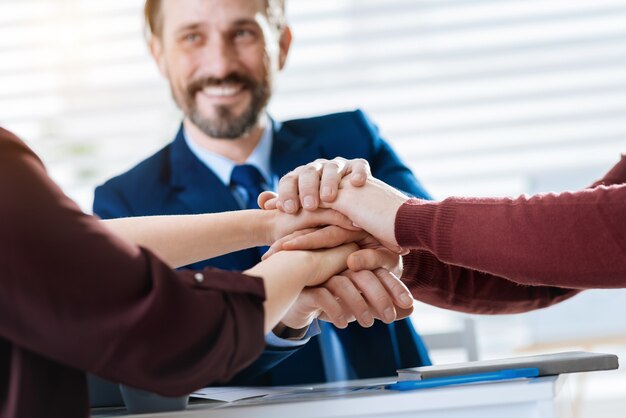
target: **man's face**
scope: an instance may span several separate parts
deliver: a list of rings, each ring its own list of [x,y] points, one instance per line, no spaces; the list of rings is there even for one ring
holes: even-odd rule
[[[161,6],[162,32],[160,37],[155,36],[151,42],[151,49],[162,73],[169,81],[173,97],[187,118],[209,137],[235,139],[244,135],[257,125],[260,116],[271,96],[274,75],[284,65],[290,42],[290,34],[287,29],[281,33],[267,21],[265,0],[163,0]]]

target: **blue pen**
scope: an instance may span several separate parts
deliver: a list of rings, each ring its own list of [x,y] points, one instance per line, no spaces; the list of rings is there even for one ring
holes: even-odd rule
[[[508,369],[497,371],[463,375],[459,375],[419,380],[402,381],[384,386],[385,389],[401,391],[429,388],[478,382],[506,380],[521,378],[539,377],[539,370],[536,368],[520,368],[518,369]]]

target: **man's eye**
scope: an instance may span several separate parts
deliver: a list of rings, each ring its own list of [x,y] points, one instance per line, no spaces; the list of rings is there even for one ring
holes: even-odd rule
[[[235,32],[235,37],[238,38],[250,38],[254,36],[253,32],[247,29],[240,29]]]
[[[194,43],[199,41],[200,39],[200,35],[196,33],[191,33],[184,36],[184,41],[188,43]]]

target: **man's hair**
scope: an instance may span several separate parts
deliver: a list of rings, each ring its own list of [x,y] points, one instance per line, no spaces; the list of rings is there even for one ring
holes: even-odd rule
[[[161,0],[146,0],[144,9],[144,13],[146,32],[147,36],[154,35],[160,37],[162,33]],[[265,0],[267,9],[266,10],[269,22],[279,30],[280,30],[286,25],[285,8],[285,4],[286,0]]]

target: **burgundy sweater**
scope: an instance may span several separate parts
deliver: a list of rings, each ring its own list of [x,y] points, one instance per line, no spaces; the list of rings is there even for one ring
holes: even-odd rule
[[[399,244],[413,250],[405,259],[405,272],[403,278],[416,299],[444,308],[474,313],[517,313],[548,306],[566,299],[587,288],[626,288],[626,156],[602,179],[587,189],[575,192],[553,193],[513,198],[450,198],[440,202],[410,200],[398,210],[394,230]]]
[[[255,359],[264,347],[264,288],[261,280],[239,274],[206,269],[203,282],[198,283],[190,271],[175,272],[146,250],[129,244],[109,233],[95,218],[85,215],[48,177],[41,163],[21,141],[0,127],[0,417],[85,417],[89,414],[85,371],[108,379],[169,396],[183,395],[207,384],[225,382]]]

